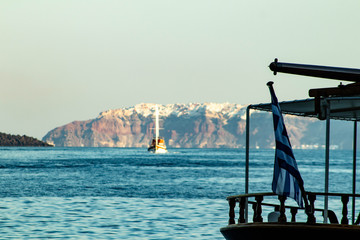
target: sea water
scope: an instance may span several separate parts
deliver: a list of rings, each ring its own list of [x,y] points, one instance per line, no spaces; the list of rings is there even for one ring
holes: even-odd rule
[[[244,193],[245,154],[243,149],[170,149],[168,154],[152,154],[143,149],[105,148],[0,148],[0,239],[184,239],[224,239],[218,229],[227,225],[228,211],[227,196]],[[295,150],[295,154],[307,191],[324,191],[324,150]],[[270,192],[273,169],[274,150],[250,150],[250,175],[249,192]],[[352,152],[343,150],[331,151],[330,170],[330,192],[341,192],[352,193]],[[337,212],[341,211],[341,202],[330,199]],[[318,199],[315,207],[323,207],[322,199]],[[287,201],[291,203],[296,203],[292,200]]]

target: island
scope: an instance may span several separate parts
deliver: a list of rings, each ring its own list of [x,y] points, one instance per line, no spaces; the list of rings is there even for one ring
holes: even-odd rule
[[[54,145],[51,145],[43,141],[41,141],[35,138],[24,135],[23,136],[17,135],[8,134],[4,133],[0,133],[0,146],[23,147],[51,147]]]

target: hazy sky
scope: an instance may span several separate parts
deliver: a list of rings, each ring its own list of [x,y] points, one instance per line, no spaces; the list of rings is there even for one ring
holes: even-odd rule
[[[29,135],[41,138],[51,129],[75,120],[83,120],[96,117],[99,112],[109,109],[132,106],[144,102],[151,102],[160,104],[198,102],[227,102],[244,104],[270,101],[266,81],[275,81],[274,87],[280,101],[307,97],[308,88],[331,86],[336,86],[338,82],[286,75],[273,76],[267,65],[276,57],[281,61],[360,68],[360,0],[354,0],[246,0],[177,0],[0,0],[0,132]]]

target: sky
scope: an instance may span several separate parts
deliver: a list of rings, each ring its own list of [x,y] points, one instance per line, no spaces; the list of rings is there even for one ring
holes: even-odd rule
[[[203,0],[0,0],[0,132],[32,136],[41,139],[49,130],[73,121],[95,118],[101,111],[133,106],[140,103],[155,103],[162,104],[200,102],[226,102],[243,104],[269,102],[270,97],[266,83],[273,80],[278,101],[307,98],[309,88],[338,86],[336,81],[281,74],[274,76],[267,66],[276,58],[281,62],[286,62],[360,68],[360,1],[354,0]]]

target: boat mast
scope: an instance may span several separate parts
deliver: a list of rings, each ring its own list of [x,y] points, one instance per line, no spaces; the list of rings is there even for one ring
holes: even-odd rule
[[[156,105],[155,108],[156,119],[155,120],[155,150],[159,149],[158,148],[158,144],[159,132],[159,114],[158,105]]]

